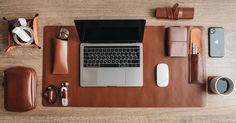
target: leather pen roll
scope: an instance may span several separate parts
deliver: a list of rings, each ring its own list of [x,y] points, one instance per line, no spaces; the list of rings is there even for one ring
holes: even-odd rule
[[[204,82],[204,74],[202,58],[201,54],[192,54],[191,57],[191,83],[196,83],[203,84]]]
[[[173,7],[159,8],[156,9],[156,17],[159,19],[170,19],[174,20],[183,19],[193,19],[194,15],[194,8],[184,7],[178,7],[178,4],[175,4]]]
[[[68,66],[68,42],[67,40],[55,39],[54,46],[54,59],[53,70],[53,74],[67,74],[69,73]]]

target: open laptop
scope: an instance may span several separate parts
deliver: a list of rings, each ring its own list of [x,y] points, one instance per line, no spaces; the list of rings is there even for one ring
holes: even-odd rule
[[[80,45],[80,86],[85,87],[102,87],[107,86],[136,87],[143,86],[143,47],[142,43],[144,30],[145,26],[145,20],[75,20],[76,27],[79,34],[81,44]]]

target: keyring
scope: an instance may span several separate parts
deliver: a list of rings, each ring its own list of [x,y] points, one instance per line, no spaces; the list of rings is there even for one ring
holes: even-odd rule
[[[49,85],[45,91],[44,90],[43,96],[47,101],[48,103],[53,104],[57,101],[58,92],[57,87],[53,85]]]

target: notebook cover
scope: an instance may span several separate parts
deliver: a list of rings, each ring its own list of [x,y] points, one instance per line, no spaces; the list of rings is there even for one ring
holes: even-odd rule
[[[44,29],[43,58],[43,92],[47,86],[52,84],[58,86],[63,82],[69,82],[68,94],[69,102],[69,107],[200,107],[205,105],[206,95],[206,89],[205,85],[197,84],[189,84],[188,79],[189,74],[188,69],[188,58],[172,58],[165,55],[165,26],[149,26],[145,27],[145,31],[143,43],[144,73],[144,82],[143,87],[80,87],[79,84],[79,63],[79,44],[80,44],[78,35],[74,26],[65,26],[70,30],[68,56],[69,57],[68,64],[69,70],[69,74],[61,75],[53,75],[51,72],[53,60],[52,48],[53,40],[57,35],[61,26],[46,26]],[[155,66],[160,63],[167,63],[169,67],[170,74],[169,85],[165,88],[161,88],[156,85],[155,78]],[[42,102],[44,106],[57,107],[61,106],[59,98],[55,104],[49,104],[44,98]]]

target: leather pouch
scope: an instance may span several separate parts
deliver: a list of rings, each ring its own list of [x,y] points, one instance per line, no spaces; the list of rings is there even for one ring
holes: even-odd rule
[[[156,11],[156,17],[159,19],[169,19],[173,20],[184,19],[193,19],[194,15],[194,8],[184,7],[178,7],[178,3],[177,3],[171,8],[172,7],[161,8],[157,8]]]
[[[59,39],[55,39],[54,46],[54,59],[53,70],[53,74],[67,74],[69,73],[68,66],[68,41]]]
[[[202,55],[200,54],[195,54],[197,55],[192,54],[191,57],[191,83],[204,83],[204,74],[203,70],[204,72],[203,66],[203,62]]]
[[[190,29],[190,61],[190,74],[191,72],[190,79],[190,83],[203,84],[205,83],[205,75],[204,64],[205,62],[203,58],[204,56],[202,55],[203,53],[202,33],[202,30],[198,27],[193,27],[191,28]]]
[[[36,106],[36,74],[35,70],[31,68],[21,67],[13,67],[15,68],[10,68],[5,70],[4,73],[4,105],[6,110],[10,111],[21,112],[31,110],[35,108]]]
[[[167,36],[168,34],[167,39],[168,37],[167,42],[168,48],[168,56],[175,57],[186,57],[187,55],[187,28],[185,27],[169,27],[167,31]]]

